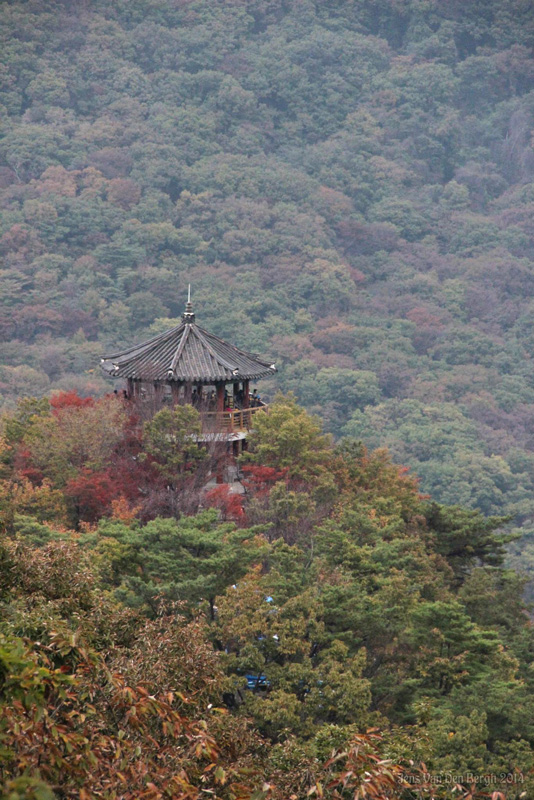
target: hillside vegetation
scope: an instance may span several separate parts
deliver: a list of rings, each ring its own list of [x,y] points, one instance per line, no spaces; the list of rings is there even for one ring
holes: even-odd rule
[[[502,566],[506,538],[497,531],[501,519],[431,501],[419,494],[416,482],[379,450],[371,454],[354,441],[335,447],[318,422],[289,398],[278,397],[268,414],[258,415],[250,450],[241,462],[246,495],[234,495],[226,484],[204,490],[206,464],[216,465],[217,454],[190,446],[199,418],[192,408],[165,409],[144,424],[120,398],[86,399],[66,394],[24,403],[5,421],[0,464],[0,796],[9,800],[264,800],[453,800],[520,800],[534,795],[534,633],[522,596],[522,579]]]
[[[6,0],[2,3],[0,184],[2,273],[0,282],[1,390],[8,408],[18,396],[42,394],[53,388],[93,393],[105,390],[97,367],[99,355],[174,324],[182,311],[187,283],[192,282],[198,322],[242,347],[271,355],[280,367],[276,385],[296,393],[305,407],[320,414],[333,434],[362,438],[369,446],[388,445],[397,460],[412,467],[435,498],[512,516],[530,532],[534,508],[534,381],[531,356],[534,339],[533,211],[534,207],[534,16],[527,0],[225,0]]]
[[[280,385],[295,390],[305,406],[319,411],[333,432],[361,436],[372,445],[388,443],[397,457],[416,468],[427,489],[446,501],[461,501],[491,513],[504,508],[527,521],[532,514],[533,379],[530,359],[533,319],[532,226],[534,153],[531,142],[534,109],[533,18],[523,0],[462,2],[168,2],[163,0],[75,3],[29,1],[3,3],[3,134],[0,144],[2,196],[2,332],[5,339],[2,384],[7,399],[56,387],[88,389],[103,385],[94,370],[98,353],[166,327],[182,310],[186,282],[192,281],[201,322],[240,345],[274,354],[282,368]]]

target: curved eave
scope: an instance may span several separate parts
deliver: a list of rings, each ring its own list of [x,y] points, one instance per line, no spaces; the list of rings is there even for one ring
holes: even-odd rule
[[[277,370],[274,366],[252,354],[237,348],[194,324],[186,322],[151,339],[120,352],[104,356],[101,360],[101,367],[110,377],[150,382],[208,384],[246,380],[253,381],[272,375]]]
[[[169,383],[189,383],[206,384],[208,385],[223,381],[228,383],[246,380],[252,381],[257,380],[271,376],[277,371],[276,368],[269,368],[263,371],[259,371],[255,373],[239,374],[228,373],[224,375],[219,374],[210,376],[190,375],[189,376],[177,375],[170,376],[167,370],[150,372],[145,370],[141,375],[136,370],[127,367],[116,369],[114,365],[110,362],[103,361],[100,366],[111,378],[128,379],[143,381]]]
[[[252,381],[267,377],[277,371],[274,365],[223,340],[193,323],[186,322],[153,338],[117,353],[104,356],[101,360],[101,368],[111,377],[151,382],[196,383],[211,384],[221,382],[229,383],[233,381],[245,380]]]

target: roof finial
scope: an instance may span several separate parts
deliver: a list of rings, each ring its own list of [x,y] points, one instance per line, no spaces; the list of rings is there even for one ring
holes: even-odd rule
[[[184,323],[191,324],[195,322],[195,314],[193,313],[193,309],[191,301],[191,286],[192,285],[188,284],[188,297],[185,309],[185,311],[182,316],[182,320]]]

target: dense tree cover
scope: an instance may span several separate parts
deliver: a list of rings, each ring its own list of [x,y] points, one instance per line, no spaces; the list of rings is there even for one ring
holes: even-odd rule
[[[398,468],[383,449],[370,453],[358,442],[347,440],[338,446],[291,397],[280,396],[259,420],[248,452],[241,457],[245,494],[235,496],[227,485],[205,486],[209,471],[220,469],[218,453],[194,457],[191,443],[198,424],[192,409],[162,412],[144,422],[133,414],[134,405],[114,395],[95,400],[66,393],[24,402],[3,420],[1,471],[0,594],[0,775],[2,795],[17,800],[64,798],[198,798],[207,794],[226,800],[302,800],[307,797],[415,800],[421,797],[450,800],[453,774],[458,798],[527,798],[534,790],[534,637],[522,594],[523,580],[503,566],[507,538],[499,518],[429,500],[405,468]],[[165,430],[176,449],[163,447]]]
[[[191,406],[165,408],[143,420],[144,410],[113,394],[97,399],[80,397],[74,392],[62,392],[47,399],[24,398],[14,412],[4,416],[0,442],[0,512],[8,530],[12,530],[17,515],[31,514],[41,522],[55,520],[76,527],[110,514],[151,519],[158,515],[171,516],[198,509],[203,488],[225,454],[225,445],[200,448],[193,440],[200,430],[199,413]],[[225,508],[227,513],[240,516],[241,510],[227,497],[214,490],[213,505]]]
[[[413,467],[436,500],[514,515],[529,533],[533,514],[533,382],[531,364],[533,338],[534,68],[534,25],[529,4],[519,0],[460,3],[455,0],[341,0],[332,4],[308,0],[178,0],[90,0],[7,0],[2,4],[0,181],[2,277],[0,284],[1,392],[7,407],[26,394],[46,394],[52,387],[92,394],[105,390],[97,368],[99,354],[170,326],[181,313],[187,282],[192,282],[200,322],[240,346],[271,354],[281,369],[276,381],[324,419],[331,433],[360,437],[370,446],[387,445],[398,460]]]

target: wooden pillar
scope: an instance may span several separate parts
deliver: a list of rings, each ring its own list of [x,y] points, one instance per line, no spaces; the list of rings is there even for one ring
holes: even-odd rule
[[[225,383],[218,383],[216,387],[216,397],[217,401],[216,408],[217,412],[224,412],[224,405]]]
[[[127,381],[127,389],[128,397],[129,399],[133,399],[135,392],[135,383],[132,378],[128,378]]]
[[[154,399],[156,407],[158,408],[162,405],[164,389],[161,383],[155,381],[153,385],[154,387]]]
[[[243,382],[243,389],[244,393],[243,402],[243,408],[246,409],[250,408],[250,398],[249,381],[247,380]]]
[[[187,405],[192,403],[192,384],[188,382],[189,383],[185,383],[184,388],[184,401]]]
[[[180,384],[175,381],[170,382],[172,395],[172,401],[173,405],[178,405],[180,398]]]

